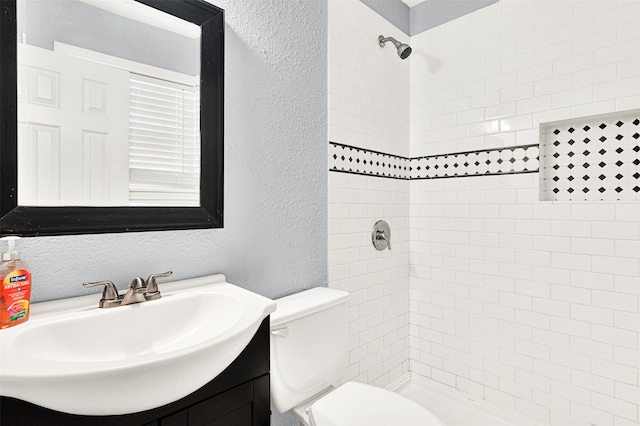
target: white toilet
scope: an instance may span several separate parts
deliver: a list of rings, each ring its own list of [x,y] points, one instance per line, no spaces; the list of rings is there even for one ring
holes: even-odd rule
[[[366,384],[351,382],[335,387],[345,371],[349,336],[347,313],[348,293],[328,288],[315,288],[275,300],[278,308],[271,315],[271,343],[270,347],[271,363],[271,399],[273,408],[282,413],[290,411],[304,426],[444,426],[437,418],[420,405],[396,393]]]

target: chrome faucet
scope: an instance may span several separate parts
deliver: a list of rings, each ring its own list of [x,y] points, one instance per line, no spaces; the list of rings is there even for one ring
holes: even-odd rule
[[[126,294],[122,298],[120,304],[122,306],[137,303],[141,303],[146,301],[145,295],[146,289],[143,282],[142,278],[136,276],[132,281],[129,289]]]
[[[172,271],[168,271],[163,273],[149,275],[145,283],[141,277],[134,278],[131,283],[129,290],[123,295],[119,295],[117,290],[113,282],[107,280],[95,282],[84,282],[83,285],[86,288],[101,285],[105,285],[99,304],[99,308],[108,308],[144,302],[161,298],[161,294],[156,281],[157,278],[172,276]]]

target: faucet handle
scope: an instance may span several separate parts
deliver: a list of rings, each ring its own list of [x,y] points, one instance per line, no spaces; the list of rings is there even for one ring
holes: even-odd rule
[[[105,301],[116,300],[118,297],[118,292],[113,282],[106,280],[101,281],[93,282],[84,282],[83,287],[87,288],[102,285],[104,285],[104,289],[102,294],[102,298],[101,302],[107,300]]]
[[[148,277],[146,281],[146,289],[147,297],[152,296],[157,294],[159,298],[159,292],[156,280],[157,278],[168,277],[174,273],[171,271],[166,271],[168,272],[153,274]]]

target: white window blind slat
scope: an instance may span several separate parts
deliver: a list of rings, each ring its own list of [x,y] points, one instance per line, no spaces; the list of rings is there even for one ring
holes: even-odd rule
[[[173,143],[177,140],[181,140],[182,138],[181,136],[179,139],[174,136],[163,134],[160,132],[150,132],[133,129],[129,129],[131,133],[135,134],[134,136],[139,139],[141,144],[147,143],[148,145],[161,143],[163,145],[169,143]],[[186,135],[190,137],[195,137],[195,134],[190,133]]]
[[[129,188],[131,205],[182,205],[199,206],[199,197],[200,140],[199,133],[199,88],[186,86],[145,76],[130,74],[129,101],[129,153],[130,181]]]

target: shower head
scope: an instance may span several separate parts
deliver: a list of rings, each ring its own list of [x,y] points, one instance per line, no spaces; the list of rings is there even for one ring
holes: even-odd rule
[[[393,43],[397,50],[398,56],[403,60],[407,58],[412,52],[412,48],[407,44],[401,43],[392,37],[385,37],[381,35],[378,38],[378,40],[380,47],[384,47],[386,42],[389,41]]]

